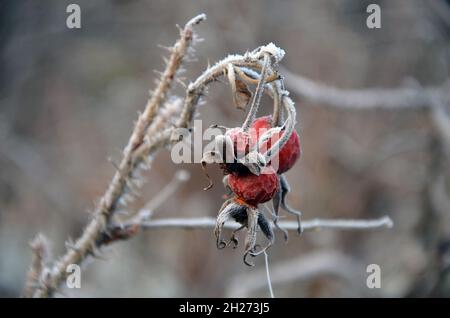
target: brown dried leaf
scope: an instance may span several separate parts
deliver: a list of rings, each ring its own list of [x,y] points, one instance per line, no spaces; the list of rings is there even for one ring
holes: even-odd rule
[[[246,106],[249,104],[252,97],[252,92],[249,90],[247,85],[241,80],[237,79],[235,82],[236,91],[234,93],[234,102],[235,106],[239,109],[245,110]]]

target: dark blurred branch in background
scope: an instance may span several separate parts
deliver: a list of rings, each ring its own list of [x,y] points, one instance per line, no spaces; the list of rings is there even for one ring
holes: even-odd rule
[[[286,79],[286,86],[293,92],[309,101],[324,107],[329,107],[338,109],[359,110],[371,110],[375,109],[396,110],[419,110],[432,108],[436,99],[441,101],[441,103],[446,104],[450,103],[450,79],[446,80],[442,85],[433,87],[422,87],[415,81],[411,79],[411,85],[392,89],[373,88],[365,89],[342,89],[319,83],[298,74],[295,74],[283,68],[282,71]]]

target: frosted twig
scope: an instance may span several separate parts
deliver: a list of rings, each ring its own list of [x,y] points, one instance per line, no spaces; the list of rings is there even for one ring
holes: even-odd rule
[[[154,211],[170,198],[179,188],[182,184],[189,180],[190,176],[189,172],[185,170],[178,170],[175,174],[171,181],[160,191],[141,209],[136,217],[139,217],[134,221],[141,220],[145,220],[148,216],[153,215]]]
[[[243,131],[248,131],[256,116],[264,89],[266,78],[267,73],[269,66],[270,56],[267,54],[265,54],[262,68],[261,73],[254,96],[249,112],[242,126]]]
[[[248,69],[261,71],[264,66],[264,61],[260,60],[269,53],[276,64],[284,55],[284,51],[276,46],[272,43],[269,44],[251,52],[248,52],[244,55],[234,54],[236,55],[230,55],[212,66],[207,68],[195,81],[189,84],[186,94],[183,111],[178,121],[177,126],[182,127],[188,127],[191,121],[197,105],[201,97],[203,96],[207,86],[212,82],[216,81],[220,77],[227,73],[228,68],[232,65],[232,66],[244,69]],[[281,85],[272,85],[275,94],[279,96],[285,95],[284,91],[281,87]],[[271,62],[266,69],[269,77],[276,73]]]
[[[27,275],[27,277],[23,294],[24,297],[32,297],[34,290],[40,283],[40,278],[48,260],[49,254],[49,249],[47,240],[42,234],[38,234],[30,243],[30,246],[33,252],[31,265]]]
[[[265,267],[266,275],[268,286],[269,291],[271,299],[272,298],[274,298],[274,294],[273,290],[272,285],[269,268],[269,264],[268,255],[267,251],[262,252],[264,253]]]
[[[353,219],[315,219],[302,221],[302,227],[304,231],[324,229],[351,230],[364,230],[380,228],[390,228],[393,226],[393,222],[390,217],[386,216],[376,219],[365,219],[361,220]],[[201,218],[179,218],[157,219],[141,223],[141,228],[146,229],[164,229],[168,228],[185,229],[213,229],[216,223],[216,219],[208,217],[203,217]],[[287,230],[298,230],[298,223],[295,221],[278,221],[279,226]],[[230,223],[225,223],[224,228],[235,230],[240,227],[240,224],[235,222],[228,222]]]

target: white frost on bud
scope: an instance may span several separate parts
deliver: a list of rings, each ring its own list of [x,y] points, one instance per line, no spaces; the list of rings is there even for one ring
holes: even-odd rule
[[[277,63],[281,61],[283,58],[285,54],[285,51],[277,46],[271,42],[270,43],[262,47],[261,47],[260,51],[262,52],[266,52],[272,55],[275,59]]]

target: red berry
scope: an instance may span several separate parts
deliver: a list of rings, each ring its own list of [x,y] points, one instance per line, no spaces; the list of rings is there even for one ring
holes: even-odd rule
[[[230,174],[228,178],[228,184],[231,189],[240,199],[253,206],[266,202],[272,199],[279,189],[279,183],[277,174],[273,170],[273,173],[263,174],[258,176],[251,173],[243,174]]]
[[[300,142],[299,137],[295,129],[286,143],[280,150],[278,156],[279,159],[277,173],[281,174],[287,171],[291,168],[299,158],[301,154],[301,146]],[[269,129],[271,128],[271,116],[265,116],[256,119],[251,127],[255,131],[252,131],[252,139],[253,145],[261,135]],[[264,151],[270,148],[271,144],[276,142],[280,138],[280,134],[273,136],[259,151]]]

